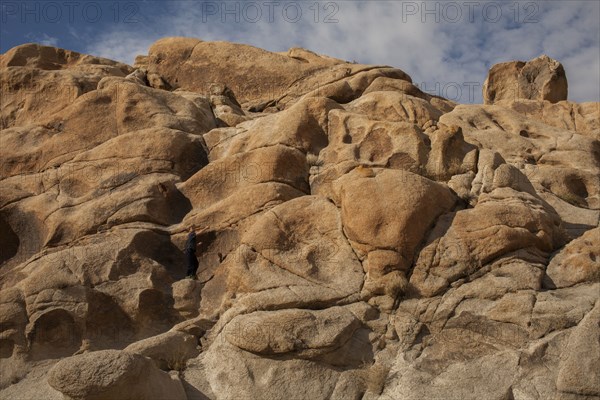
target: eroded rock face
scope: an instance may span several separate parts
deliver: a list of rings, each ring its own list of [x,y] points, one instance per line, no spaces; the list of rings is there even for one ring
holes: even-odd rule
[[[72,51],[34,44],[25,44],[11,49],[4,54],[0,56],[0,86],[2,90],[2,110],[0,110],[0,125],[2,129],[13,126],[19,126],[40,121],[44,117],[59,111],[71,104],[80,96],[95,89],[99,81],[106,76],[125,76],[134,69],[127,65],[103,58],[82,54]]]
[[[345,62],[341,60],[319,55],[304,49],[293,48],[286,53],[273,53],[247,45],[223,42],[208,42],[192,38],[173,37],[162,39],[154,43],[150,48],[147,56],[137,56],[135,66],[159,75],[172,87],[205,94],[210,94],[215,85],[224,84],[233,92],[240,102],[253,110],[261,111],[265,108],[276,104],[283,108],[287,104],[306,94],[323,91],[329,91],[343,97],[355,95],[354,87],[367,85],[371,79],[363,79],[362,75],[375,67]],[[410,80],[407,74],[397,69],[382,67],[376,72],[378,76],[391,76],[406,80]],[[240,62],[232,63],[231,54],[235,54]],[[341,78],[357,78],[339,82]],[[263,78],[269,76],[268,80]]]
[[[130,400],[144,398],[150,398],[187,399],[179,379],[155,367],[150,359],[137,354],[114,350],[105,350],[75,356],[61,361],[55,365],[48,375],[48,383],[54,388],[60,391],[71,399],[99,399],[116,398]]]
[[[568,87],[566,73],[561,63],[545,55],[543,55],[527,62],[519,61],[508,62],[494,65],[490,70],[483,87],[483,96],[485,104],[492,104],[504,101],[513,101],[519,99],[527,99],[541,101],[545,100],[554,103],[567,99]]]
[[[197,399],[586,399],[600,397],[598,356],[600,171],[599,104],[566,102],[566,76],[560,64],[545,57],[493,66],[484,89],[485,105],[461,105],[421,92],[404,72],[392,67],[354,64],[299,49],[274,54],[251,46],[186,38],[164,38],[136,59],[136,67],[56,48],[28,44],[12,49],[0,57],[0,79],[3,91],[0,140],[0,398],[138,399],[142,398]],[[197,234],[199,267],[195,280],[187,280],[183,248],[189,226],[205,229]]]
[[[580,237],[572,241],[553,257],[548,266],[547,271],[547,275],[550,279],[549,285],[557,287],[566,287],[585,282],[600,282],[600,257],[598,249],[600,248],[600,229],[596,228],[588,231]]]

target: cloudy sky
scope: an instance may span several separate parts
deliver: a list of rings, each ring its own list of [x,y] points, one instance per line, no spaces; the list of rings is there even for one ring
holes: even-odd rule
[[[481,85],[490,67],[495,63],[517,59],[526,60],[545,54],[562,62],[565,67],[569,84],[569,99],[575,101],[600,101],[600,1],[361,1],[209,1],[56,1],[22,2],[1,0],[0,51],[4,52],[14,46],[24,43],[35,42],[102,56],[132,64],[137,54],[146,54],[150,44],[159,38],[167,36],[186,36],[209,40],[223,40],[244,43],[275,51],[284,51],[291,47],[303,47],[342,59],[363,63],[392,65],[406,71],[422,89],[464,103],[481,103]]]

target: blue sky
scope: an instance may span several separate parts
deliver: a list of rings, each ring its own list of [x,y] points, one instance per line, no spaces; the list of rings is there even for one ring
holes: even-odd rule
[[[463,103],[481,102],[481,85],[491,64],[515,59],[526,60],[545,54],[562,62],[565,67],[569,84],[569,99],[575,101],[600,101],[600,1],[297,1],[126,1],[107,0],[95,1],[52,1],[26,2],[1,0],[0,51],[4,52],[14,46],[32,41],[106,57],[132,64],[136,55],[147,53],[148,46],[157,39],[167,36],[186,36],[209,40],[224,40],[249,44],[273,51],[284,51],[291,47],[304,47],[317,52],[344,59],[363,63],[392,65],[406,71],[423,90]]]

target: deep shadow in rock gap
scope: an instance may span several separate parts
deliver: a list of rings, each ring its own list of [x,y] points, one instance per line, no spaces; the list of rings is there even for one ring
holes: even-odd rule
[[[182,194],[173,183],[158,183],[158,189],[162,196],[158,196],[152,203],[151,212],[151,214],[157,216],[159,221],[166,224],[178,224],[192,209],[192,205],[189,199]]]
[[[1,214],[0,216],[0,265],[7,261],[16,255],[19,249],[20,241],[18,237],[12,228],[4,218]]]
[[[210,400],[210,398],[200,391],[195,387],[189,383],[184,380],[182,380],[182,382],[185,392],[187,396],[188,400]]]
[[[210,231],[198,236],[199,245],[197,250],[197,254],[199,262],[199,266],[197,276],[200,281],[205,282],[209,280],[224,259],[238,248],[240,239],[238,230],[233,229],[227,229],[217,232]]]
[[[113,298],[106,294],[96,290],[92,289],[87,292],[88,310],[85,323],[86,331],[86,338],[92,342],[95,350],[115,348],[122,348],[135,340],[133,323],[129,317],[116,302]]]
[[[175,281],[185,277],[186,270],[185,257],[183,251],[172,242],[170,237],[167,233],[151,231],[147,231],[137,234],[132,243],[132,248],[137,250],[142,258],[149,258],[154,260],[164,266],[171,279]]]
[[[28,340],[31,346],[30,353],[33,360],[38,360],[50,358],[58,358],[72,355],[80,346],[82,338],[82,333],[81,328],[67,311],[62,309],[55,309],[41,315],[34,323],[33,329],[28,334]]]

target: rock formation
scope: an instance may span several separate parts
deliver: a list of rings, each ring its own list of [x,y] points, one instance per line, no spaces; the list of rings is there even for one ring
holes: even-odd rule
[[[545,55],[543,55],[527,62],[515,61],[493,65],[483,86],[483,96],[485,104],[493,104],[504,100],[511,101],[519,99],[525,99],[542,101],[546,100],[553,104],[567,99],[568,87],[566,75],[562,64]]]
[[[485,105],[461,105],[420,91],[405,72],[392,67],[351,63],[299,49],[277,54],[244,45],[168,37],[155,43],[133,66],[57,48],[29,44],[16,47],[1,55],[0,214],[0,397],[18,399],[397,399],[592,399],[600,396],[598,327],[600,323],[600,113],[599,104],[566,102],[566,75],[561,65],[547,57],[493,66],[484,89]],[[207,229],[199,235],[197,280],[184,279],[186,230],[193,225]]]

